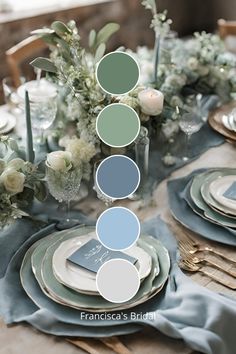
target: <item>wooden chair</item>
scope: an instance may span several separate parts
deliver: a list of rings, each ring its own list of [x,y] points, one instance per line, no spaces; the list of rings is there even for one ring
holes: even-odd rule
[[[9,68],[10,74],[16,87],[20,85],[21,80],[20,82],[21,73],[20,66],[26,59],[31,57],[35,55],[39,52],[44,50],[47,46],[43,41],[43,40],[35,36],[32,36],[22,41],[8,50],[6,52],[6,60]]]
[[[218,22],[218,31],[221,38],[225,41],[225,45],[227,50],[233,53],[236,53],[236,21],[226,21],[222,19],[219,19]]]
[[[222,39],[224,39],[228,36],[236,36],[236,21],[227,21],[223,19],[219,19],[218,22],[218,28],[219,34]]]

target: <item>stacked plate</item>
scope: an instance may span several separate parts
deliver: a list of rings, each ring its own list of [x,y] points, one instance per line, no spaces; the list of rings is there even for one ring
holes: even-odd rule
[[[27,294],[38,307],[52,310],[52,302],[60,304],[65,308],[70,308],[90,312],[107,312],[125,310],[136,306],[145,302],[155,296],[162,288],[168,278],[170,263],[168,252],[159,241],[150,236],[142,235],[137,243],[138,244],[123,252],[137,259],[135,266],[137,267],[141,281],[139,290],[135,297],[125,303],[117,304],[109,302],[99,295],[96,285],[96,274],[86,269],[73,264],[67,260],[68,257],[83,246],[87,242],[96,237],[94,228],[88,227],[81,227],[76,229],[63,231],[54,233],[38,241],[31,246],[26,253],[22,264],[20,273],[22,285]],[[36,280],[41,291],[36,291],[35,280]],[[45,301],[45,297],[50,301]]]
[[[194,212],[213,223],[226,227],[236,229],[236,197],[234,201],[230,195],[230,191],[234,188],[234,184],[236,181],[236,169],[220,169],[218,170],[211,170],[198,174],[193,178],[186,195],[186,200]],[[235,197],[236,195],[236,186],[235,188]]]
[[[185,226],[195,232],[209,239],[231,245],[236,245],[236,169],[226,168],[219,168],[193,172],[191,175],[177,180],[170,181],[168,185],[169,193],[169,200],[171,209],[173,216]]]
[[[12,114],[8,113],[4,105],[3,108],[0,109],[0,135],[2,134],[6,134],[13,130],[16,124],[16,119]]]
[[[236,105],[235,101],[234,101],[230,103],[222,106],[213,111],[209,116],[209,123],[214,130],[215,130],[224,136],[231,142],[235,142],[236,140]]]

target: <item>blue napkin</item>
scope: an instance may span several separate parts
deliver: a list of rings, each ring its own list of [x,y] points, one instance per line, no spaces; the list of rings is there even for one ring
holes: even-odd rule
[[[196,284],[182,273],[177,265],[178,252],[175,239],[163,221],[159,218],[155,218],[142,225],[142,231],[159,239],[169,250],[172,265],[169,282],[164,290],[151,300],[131,310],[124,312],[129,315],[133,310],[137,313],[147,313],[151,314],[151,319],[139,319],[131,320],[128,315],[128,320],[81,321],[80,312],[63,306],[63,311],[59,311],[59,305],[49,309],[44,308],[40,309],[29,299],[21,287],[19,277],[19,268],[25,252],[32,243],[50,233],[57,226],[54,224],[40,231],[31,236],[31,224],[28,233],[29,238],[19,248],[13,243],[6,250],[6,258],[0,258],[0,266],[7,270],[3,272],[4,276],[0,280],[0,311],[6,322],[11,323],[25,321],[44,332],[64,336],[92,336],[101,337],[135,332],[144,326],[151,326],[172,338],[181,338],[193,349],[208,354],[234,354],[236,343],[235,331],[236,323],[236,302],[230,298],[212,292]],[[4,240],[9,239],[12,235],[7,234],[5,229],[0,238],[0,250]],[[8,253],[15,251],[10,262]],[[16,231],[19,226],[15,224]]]

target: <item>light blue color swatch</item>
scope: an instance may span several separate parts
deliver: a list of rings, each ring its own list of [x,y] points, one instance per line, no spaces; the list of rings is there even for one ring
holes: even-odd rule
[[[132,246],[137,240],[139,236],[140,232],[140,224],[138,219],[134,213],[128,209],[123,207],[114,207],[107,210],[101,214],[97,221],[96,228],[97,236],[100,241],[106,248],[117,251],[121,251],[126,249]]]

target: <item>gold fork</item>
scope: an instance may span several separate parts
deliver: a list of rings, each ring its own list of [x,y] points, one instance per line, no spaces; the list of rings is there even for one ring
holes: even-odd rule
[[[222,267],[223,266],[211,260],[201,257],[197,257],[190,253],[189,252],[189,251],[185,249],[185,245],[183,245],[180,241],[179,246],[180,251],[182,259],[187,259],[193,263],[196,264],[205,264],[220,270],[221,271],[235,278],[236,278],[236,272],[230,269],[226,269]]]
[[[183,269],[190,272],[199,272],[207,276],[217,282],[233,290],[236,290],[236,284],[233,284],[232,282],[225,280],[224,280],[205,270],[200,266],[199,266],[188,260],[183,259],[179,262],[179,266]]]
[[[219,256],[224,259],[235,264],[236,264],[236,259],[226,256],[221,252],[217,250],[214,249],[208,245],[202,245],[191,237],[188,233],[187,235],[181,228],[181,233],[177,236],[179,243],[181,242],[189,252],[190,254],[194,254],[198,252],[207,252],[217,256]]]

